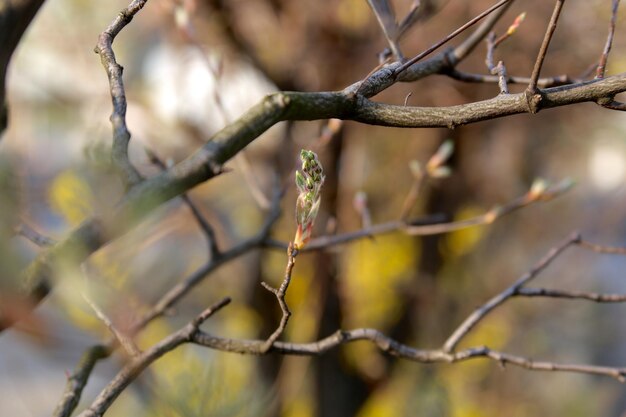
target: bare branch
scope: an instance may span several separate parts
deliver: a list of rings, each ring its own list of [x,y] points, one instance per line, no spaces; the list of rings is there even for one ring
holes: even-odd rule
[[[5,101],[6,88],[5,83],[8,66],[13,53],[26,29],[45,0],[0,0],[0,45],[3,45],[0,49],[0,136],[8,125],[8,107]]]
[[[569,291],[555,289],[537,288],[521,288],[513,295],[517,296],[532,297],[547,297],[554,298],[575,299],[591,301],[602,303],[617,303],[626,302],[626,294],[605,294],[585,292]]]
[[[36,245],[42,247],[48,247],[53,246],[56,242],[55,240],[42,234],[35,230],[30,226],[25,223],[22,223],[16,227],[15,232],[18,235],[22,236]]]
[[[396,79],[405,71],[410,67],[433,52],[437,49],[468,29],[487,16],[506,4],[513,0],[502,0],[497,3],[460,27],[433,45],[421,53],[399,66],[394,72],[394,78]]]
[[[620,0],[613,0],[612,5],[612,11],[607,38],[604,49],[599,61],[596,72],[596,78],[602,78],[605,76],[606,66],[608,59],[609,54],[611,50],[612,45],[614,36],[618,9]]]
[[[126,124],[126,114],[127,104],[122,76],[123,68],[117,63],[112,46],[114,39],[120,32],[146,4],[148,0],[133,0],[126,8],[122,10],[105,31],[100,34],[95,50],[100,56],[102,64],[108,76],[113,107],[113,111],[110,118],[113,130],[112,160],[118,170],[127,188],[131,187],[141,181],[141,176],[129,161],[128,152],[128,146],[131,136]]]
[[[86,302],[89,305],[96,315],[105,325],[114,336],[126,352],[131,358],[138,356],[141,352],[137,346],[131,338],[123,332],[117,329],[113,323],[103,311],[85,294],[83,294],[83,298]]]
[[[275,295],[279,303],[282,312],[282,316],[278,327],[265,342],[262,348],[262,353],[267,352],[284,331],[291,315],[291,313],[285,300],[286,292],[290,283],[293,269],[295,265],[295,261],[298,251],[290,241],[287,251],[288,259],[284,278],[282,283],[278,289],[273,288],[264,282],[261,283],[263,287]]]
[[[442,349],[445,352],[452,352],[461,340],[484,318],[495,309],[517,293],[519,289],[536,277],[541,272],[546,268],[566,249],[576,243],[580,240],[580,234],[576,232],[571,235],[560,244],[553,248],[529,271],[521,277],[512,285],[475,310],[453,333],[445,342]]]
[[[96,363],[100,360],[109,356],[110,350],[109,346],[99,345],[94,346],[94,347],[87,349],[80,359],[73,372],[68,378],[64,392],[60,401],[54,411],[51,417],[70,417],[78,404],[83,390],[86,385]]]
[[[475,83],[500,83],[500,77],[489,74],[476,74],[459,71],[455,69],[453,69],[445,73],[450,77],[459,81]],[[537,79],[537,87],[542,88],[546,88],[566,85],[570,84],[583,82],[582,79],[575,79],[571,78],[567,75],[560,75],[551,77]],[[529,77],[506,76],[506,80],[507,84],[527,84],[531,81]]]
[[[191,211],[193,216],[205,235],[209,249],[209,252],[212,258],[220,255],[220,252],[216,235],[213,228],[203,216],[200,209],[191,199],[187,193],[179,195]],[[163,161],[151,150],[146,150],[148,156],[151,162],[158,166],[161,170],[165,171],[167,167]]]
[[[392,356],[421,363],[453,363],[482,358],[490,359],[501,365],[508,364],[535,371],[568,372],[608,376],[624,382],[626,374],[626,368],[597,366],[580,364],[561,364],[552,362],[536,361],[523,357],[493,350],[485,346],[475,347],[456,352],[446,352],[442,350],[429,350],[417,349],[401,343],[374,329],[361,328],[347,331],[339,330],[330,336],[312,343],[297,343],[275,342],[270,352],[287,355],[317,356],[325,353],[330,350],[346,344],[358,341],[368,341],[374,344],[382,351]],[[238,340],[217,337],[200,331],[193,336],[194,343],[213,349],[236,353],[257,355],[262,354],[263,340]]]
[[[167,353],[173,350],[179,346],[192,340],[200,325],[218,311],[230,303],[230,298],[225,298],[204,311],[184,327],[164,339],[149,349],[132,359],[115,377],[103,390],[96,398],[90,407],[79,415],[79,417],[98,417],[102,416],[115,400],[132,381],[144,370],[155,361]]]
[[[527,90],[529,95],[536,93],[537,87],[537,81],[539,78],[541,70],[547,51],[558,21],[565,0],[556,0],[555,8],[552,15],[536,60]]]
[[[271,228],[280,215],[280,200],[283,192],[277,189],[272,204],[272,209],[260,231],[254,236],[246,240],[226,251],[220,252],[218,256],[213,257],[204,265],[184,280],[175,285],[165,294],[160,299],[151,310],[146,313],[136,324],[132,326],[132,333],[136,333],[151,321],[156,318],[161,316],[187,294],[206,277],[214,271],[226,263],[246,253],[255,248],[261,247],[268,238]]]

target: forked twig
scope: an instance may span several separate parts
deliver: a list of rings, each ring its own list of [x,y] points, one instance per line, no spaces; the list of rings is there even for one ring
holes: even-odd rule
[[[279,303],[282,312],[282,316],[279,325],[273,333],[269,337],[261,347],[260,353],[263,354],[269,351],[272,347],[275,341],[281,336],[285,329],[291,315],[291,312],[285,300],[286,292],[291,281],[293,269],[295,265],[295,259],[298,254],[298,250],[294,248],[294,244],[290,242],[287,250],[288,260],[283,281],[278,289],[273,288],[264,282],[261,283],[264,288],[275,295]]]

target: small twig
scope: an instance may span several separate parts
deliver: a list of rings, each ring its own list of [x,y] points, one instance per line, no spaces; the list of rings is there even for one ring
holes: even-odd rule
[[[517,293],[520,288],[521,288],[533,279],[541,272],[551,264],[564,250],[580,241],[580,234],[575,232],[561,243],[552,249],[529,271],[521,277],[512,285],[479,307],[469,316],[462,323],[445,342],[442,348],[443,352],[452,352],[461,340],[484,318],[495,309]]]
[[[187,193],[184,193],[179,196],[189,208],[193,216],[205,235],[211,257],[214,258],[220,255],[220,251],[214,229],[204,217],[201,212],[200,208],[193,202]],[[147,155],[151,162],[159,167],[163,171],[167,170],[167,165],[160,159],[156,153],[146,148]]]
[[[442,221],[444,217],[437,215],[426,218],[407,221],[400,220],[377,224],[367,228],[335,235],[322,236],[311,239],[301,252],[308,252],[323,249],[361,239],[394,232],[401,232],[413,236],[423,236],[447,233],[470,227],[490,224],[502,217],[530,205],[545,200],[538,196],[533,196],[530,192],[502,206],[497,206],[480,215],[468,219],[449,222]],[[287,248],[287,243],[268,238],[263,244],[264,246],[283,250]],[[552,199],[565,190],[555,191],[548,190],[543,194],[546,200]]]
[[[132,359],[99,394],[89,408],[81,413],[78,417],[99,417],[104,414],[115,400],[137,376],[151,364],[165,354],[173,350],[182,344],[191,342],[198,331],[201,324],[218,311],[230,303],[230,298],[225,298],[204,311],[183,328],[165,338],[154,346]]]
[[[556,27],[565,0],[556,0],[555,7],[549,23],[533,69],[527,89],[527,94],[535,94],[537,90],[537,82],[539,78],[542,66],[546,56],[549,45]]]
[[[507,3],[502,7],[497,10],[485,19],[471,35],[458,46],[455,47],[451,55],[455,61],[451,64],[455,64],[467,57],[482,40],[493,28],[511,6],[515,0]]]
[[[48,247],[53,246],[56,242],[55,240],[40,233],[25,223],[20,223],[15,229],[15,234],[22,236],[36,245],[42,247]]]
[[[298,251],[294,246],[292,242],[290,242],[287,250],[288,260],[283,281],[278,289],[273,288],[264,282],[261,283],[264,288],[275,295],[279,303],[282,312],[282,316],[279,325],[276,329],[262,345],[260,353],[265,354],[271,349],[275,341],[281,336],[285,329],[291,315],[291,313],[285,300],[286,292],[290,283],[293,269],[295,265],[295,261]]]
[[[612,45],[614,36],[618,9],[620,0],[613,0],[612,5],[612,11],[606,43],[598,64],[595,79],[604,78],[609,54],[611,50]]]
[[[500,94],[508,94],[509,92],[507,82],[507,76],[506,69],[503,63],[503,61],[499,61],[497,65],[494,65],[494,54],[495,50],[500,42],[504,39],[507,39],[502,37],[496,40],[496,36],[495,32],[491,32],[488,36],[486,40],[487,47],[486,60],[486,65],[490,73],[498,76],[498,82],[500,90]]]
[[[113,107],[113,111],[110,118],[113,128],[112,161],[120,173],[127,189],[141,181],[142,177],[130,162],[128,155],[128,147],[131,135],[126,124],[126,115],[127,103],[122,75],[123,69],[117,62],[112,48],[112,44],[115,38],[120,32],[146,4],[148,0],[133,0],[126,8],[122,10],[105,31],[100,34],[94,51],[100,55],[102,64],[108,76]]]
[[[96,315],[105,325],[117,340],[128,355],[132,358],[141,354],[140,350],[129,335],[117,329],[113,322],[108,317],[86,294],[82,294],[83,298],[86,302],[89,305]]]
[[[600,245],[581,239],[578,243],[579,246],[588,250],[598,253],[605,254],[626,255],[626,247],[620,247]]]
[[[499,8],[512,1],[513,0],[502,0],[483,12],[460,27],[421,53],[414,57],[395,69],[394,74],[395,79],[397,79],[401,73],[405,71],[414,64],[454,38]]]
[[[622,111],[626,111],[626,103],[614,100],[615,99],[610,98],[606,99],[601,99],[596,102],[603,107],[611,110]]]
[[[591,301],[601,303],[619,303],[626,302],[626,294],[606,294],[585,292],[569,291],[555,289],[539,288],[521,288],[513,295],[517,296],[532,297],[547,297],[554,298],[575,299]]]
[[[421,168],[412,171],[414,179],[410,189],[406,196],[402,206],[399,218],[403,221],[407,219],[418,198],[422,188],[422,186],[426,177],[426,173]]]
[[[96,363],[100,360],[108,357],[110,353],[110,347],[103,345],[96,345],[86,350],[81,357],[72,373],[68,378],[62,397],[51,417],[70,417],[78,404],[83,390],[87,383]]]
[[[162,315],[188,293],[206,277],[211,273],[226,263],[246,253],[255,248],[263,246],[268,239],[272,226],[278,219],[280,215],[280,201],[283,194],[282,190],[277,189],[272,204],[272,208],[259,232],[254,236],[227,250],[220,252],[219,256],[210,259],[206,264],[202,266],[188,277],[174,286],[162,296],[158,302],[136,323],[132,327],[132,334],[146,326],[149,322]]]
[[[500,77],[489,74],[477,74],[464,72],[454,69],[453,69],[445,73],[450,77],[459,81],[475,83],[500,83]],[[582,79],[577,79],[571,78],[567,75],[559,75],[559,76],[540,78],[537,82],[537,87],[542,88],[546,88],[560,86],[582,82]],[[530,77],[507,76],[506,79],[507,84],[528,84],[530,81]]]

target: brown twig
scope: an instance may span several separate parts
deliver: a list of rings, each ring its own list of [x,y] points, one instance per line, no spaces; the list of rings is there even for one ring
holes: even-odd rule
[[[586,292],[570,291],[542,288],[521,288],[513,295],[517,296],[532,297],[546,297],[555,298],[574,299],[591,301],[601,303],[617,303],[626,302],[626,294],[606,294]]]
[[[421,53],[396,68],[394,72],[394,78],[398,78],[400,74],[419,61],[466,30],[474,25],[485,17],[497,10],[499,8],[512,1],[513,0],[502,0],[469,21]]]
[[[213,257],[204,265],[184,280],[177,284],[164,294],[158,302],[134,324],[130,327],[129,334],[134,335],[143,329],[148,323],[164,314],[210,274],[223,265],[247,253],[255,248],[261,247],[268,238],[272,226],[280,215],[280,200],[282,192],[277,191],[273,203],[274,208],[270,213],[260,231],[254,236]],[[95,364],[98,360],[106,358],[118,347],[115,339],[99,347],[97,356],[92,354],[90,348],[83,357],[91,359],[87,361],[82,359],[74,370],[75,380],[68,381],[63,396],[56,409],[54,417],[69,417],[76,407]]]
[[[218,311],[230,303],[230,298],[224,298],[224,299],[205,310],[188,324],[176,332],[170,335],[149,349],[132,359],[99,394],[88,409],[79,414],[79,417],[98,417],[102,416],[115,400],[137,376],[151,364],[162,356],[183,344],[191,342],[198,331],[201,324]]]
[[[583,239],[581,239],[578,243],[579,246],[588,250],[598,253],[605,254],[626,255],[626,247],[620,247],[600,245],[593,243]]]
[[[323,249],[361,239],[394,232],[400,232],[414,236],[422,236],[447,233],[470,227],[490,224],[502,217],[534,203],[554,199],[569,188],[560,184],[558,184],[545,190],[542,195],[534,195],[529,192],[501,206],[497,206],[480,215],[468,219],[449,222],[442,221],[442,216],[438,215],[409,221],[399,220],[378,224],[355,231],[334,235],[322,236],[311,239],[301,252],[308,252]],[[263,244],[264,246],[283,250],[288,247],[287,243],[282,242],[272,239],[267,239]]]
[[[565,0],[557,0],[549,23],[533,69],[527,89],[527,94],[535,94],[537,90],[537,82],[539,78],[542,66],[546,56],[549,45],[556,27]]]
[[[180,195],[181,198],[189,208],[193,216],[205,235],[207,242],[210,254],[212,258],[216,257],[220,255],[220,251],[214,229],[204,217],[201,212],[200,208],[193,202],[187,192]],[[156,153],[150,150],[145,150],[151,162],[159,167],[163,171],[167,170],[167,165],[160,159]]]
[[[279,325],[273,333],[268,338],[265,342],[262,347],[261,353],[267,353],[277,339],[281,336],[285,329],[291,315],[291,312],[285,300],[286,292],[291,281],[292,273],[295,263],[296,256],[298,255],[298,250],[294,248],[294,244],[290,242],[287,250],[288,260],[283,281],[278,289],[273,288],[264,282],[261,283],[264,288],[275,295],[281,308],[282,316]]]
[[[107,315],[85,294],[83,294],[83,298],[91,308],[99,319],[100,319],[118,341],[122,347],[131,358],[135,357],[141,354],[141,352],[130,336],[119,330],[116,327]]]
[[[112,160],[128,189],[142,180],[141,176],[131,163],[128,154],[128,147],[131,136],[126,123],[126,115],[127,103],[122,75],[123,69],[117,62],[112,48],[112,44],[115,38],[120,32],[146,4],[148,0],[133,0],[127,7],[123,9],[105,31],[100,34],[95,50],[100,56],[102,64],[108,76],[113,107],[113,111],[110,118],[113,130]]]
[[[110,353],[110,347],[105,345],[97,345],[86,350],[81,357],[72,373],[68,378],[62,398],[53,412],[52,417],[69,417],[73,412],[79,403],[82,392],[87,383],[96,364],[100,360],[108,357]]]
[[[506,69],[503,63],[503,61],[499,61],[497,65],[494,65],[494,56],[495,50],[500,42],[502,42],[502,37],[497,41],[496,38],[495,32],[491,32],[486,39],[487,50],[486,57],[486,65],[490,73],[498,76],[498,82],[500,90],[500,94],[509,94],[507,82],[507,76]]]
[[[620,0],[613,0],[612,5],[612,11],[607,38],[604,48],[597,67],[596,74],[595,78],[602,78],[605,76],[606,66],[608,59],[609,54],[612,46],[617,18],[617,14]]]
[[[392,356],[421,363],[454,363],[481,358],[491,359],[501,365],[508,364],[535,371],[568,372],[608,376],[624,382],[626,374],[626,368],[598,366],[581,364],[563,364],[551,362],[536,361],[523,357],[493,350],[485,346],[474,347],[455,352],[446,352],[442,350],[431,350],[417,349],[399,342],[374,329],[361,328],[347,331],[340,330],[325,338],[311,343],[301,343],[275,342],[269,352],[287,355],[318,356],[330,350],[346,344],[361,341],[368,341],[372,343],[382,351]],[[236,353],[257,355],[261,354],[264,341],[260,340],[237,340],[218,337],[199,331],[193,337],[193,343],[213,349]]]
[[[483,319],[496,308],[515,295],[517,291],[533,279],[546,268],[566,249],[576,243],[580,240],[580,234],[576,232],[552,249],[529,271],[521,277],[512,285],[479,307],[469,316],[462,323],[445,342],[442,348],[443,352],[453,352],[460,341]]]
[[[445,73],[450,77],[459,81],[475,83],[500,83],[500,77],[496,75],[486,74],[477,74],[464,72],[454,69],[453,69]],[[567,75],[561,75],[557,76],[537,79],[537,87],[542,88],[546,88],[560,86],[582,82],[582,79],[577,79],[571,78]],[[507,84],[528,84],[531,79],[527,77],[507,76],[506,79]]]
[[[149,322],[162,315],[188,293],[208,275],[226,263],[246,253],[255,248],[263,246],[269,236],[271,228],[280,216],[280,200],[282,196],[282,190],[277,189],[272,204],[272,209],[269,214],[259,232],[254,236],[244,241],[228,250],[220,252],[218,256],[212,258],[204,265],[184,280],[175,285],[166,293],[159,300],[132,328],[134,333],[140,330]]]
[[[42,234],[35,230],[30,226],[25,223],[20,223],[15,229],[15,234],[22,236],[36,245],[42,247],[48,247],[53,246],[56,242],[55,240],[49,237]]]

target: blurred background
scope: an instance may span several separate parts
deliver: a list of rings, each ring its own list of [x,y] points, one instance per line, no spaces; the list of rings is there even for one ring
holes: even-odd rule
[[[468,218],[526,193],[535,178],[576,180],[577,187],[554,201],[525,208],[488,225],[425,239],[394,233],[299,256],[287,300],[294,314],[282,339],[301,343],[327,336],[339,328],[374,327],[412,346],[436,349],[474,308],[512,283],[572,230],[580,230],[589,241],[626,246],[626,120],[623,115],[589,103],[527,115],[521,115],[449,130],[383,128],[347,122],[331,136],[320,121],[276,125],[228,165],[231,171],[193,190],[190,195],[216,229],[221,249],[255,234],[267,215],[261,204],[271,194],[274,176],[290,185],[271,236],[286,241],[293,239],[295,195],[292,179],[301,147],[318,151],[327,175],[315,235],[358,230],[362,221],[353,204],[356,193],[365,192],[373,224],[397,219],[413,180],[409,165],[414,160],[425,163],[446,138],[455,142],[451,177],[427,182],[410,218],[442,213],[452,219]],[[152,0],[115,40],[114,51],[125,72],[132,161],[146,177],[159,173],[145,153],[148,148],[165,161],[178,162],[269,92],[281,90],[319,91],[341,89],[366,76],[378,63],[377,55],[387,45],[366,0]],[[387,358],[367,343],[348,345],[320,357],[246,357],[184,345],[155,364],[119,398],[107,416],[453,416],[626,416],[626,390],[613,379],[573,374],[532,372],[480,360],[454,365],[425,365]],[[3,186],[3,276],[22,268],[41,250],[21,237],[11,235],[11,225],[25,223],[53,238],[61,238],[85,218],[108,209],[121,197],[121,189],[108,164],[111,105],[106,75],[93,49],[98,35],[127,3],[123,1],[58,0],[45,2],[14,56],[8,78],[11,123],[0,144]],[[207,261],[207,246],[188,208],[177,199],[163,206],[133,232],[95,253],[81,271],[64,271],[62,281],[26,324],[0,334],[0,416],[49,416],[60,398],[67,376],[85,349],[110,336],[80,295],[87,292],[120,328],[131,323],[162,294]],[[482,345],[537,359],[616,366],[626,364],[626,306],[546,299],[514,299],[491,314],[462,345]],[[154,321],[137,339],[142,348],[147,348],[226,294],[234,302],[203,326],[212,333],[232,338],[267,338],[281,316],[274,296],[261,288],[260,281],[279,285],[287,258],[282,250],[256,250],[217,270],[178,305],[174,315]],[[611,1],[567,2],[541,75],[580,75],[598,60],[606,39]],[[597,292],[626,292],[626,258],[594,254],[572,247],[541,275],[535,286]],[[520,12],[527,11],[525,23],[496,53],[511,75],[529,76],[554,2],[533,0],[514,3],[495,30],[501,35]],[[417,83],[395,85],[375,100],[400,104],[410,92],[410,105],[449,106],[498,95],[498,86],[467,84],[434,75]],[[432,2],[433,15],[418,23],[400,44],[406,56],[415,55],[493,3],[489,0]],[[78,409],[87,405],[124,363],[120,355],[98,364]],[[608,76],[626,70],[626,37],[620,16]],[[483,44],[458,69],[486,74]],[[395,0],[397,15],[404,15],[412,1]]]

